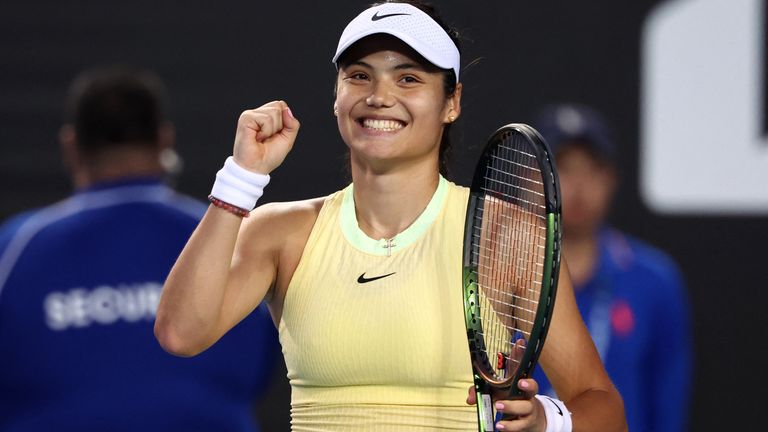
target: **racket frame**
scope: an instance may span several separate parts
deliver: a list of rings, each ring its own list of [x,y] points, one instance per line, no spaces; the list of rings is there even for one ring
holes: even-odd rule
[[[463,288],[464,314],[477,398],[478,423],[480,432],[489,432],[494,430],[495,417],[490,394],[493,388],[507,391],[510,399],[521,398],[523,392],[517,387],[518,380],[531,376],[540,355],[550,324],[556,296],[561,254],[561,210],[559,181],[551,151],[546,142],[535,129],[525,124],[513,123],[501,127],[491,135],[476,166],[467,209],[463,257]],[[485,364],[490,364],[483,339],[482,321],[476,318],[479,313],[478,278],[477,267],[472,264],[473,240],[477,207],[487,194],[482,188],[488,159],[495,146],[509,133],[522,134],[529,142],[542,174],[545,202],[546,226],[545,257],[540,296],[530,338],[519,366],[513,375],[500,381],[487,373]]]

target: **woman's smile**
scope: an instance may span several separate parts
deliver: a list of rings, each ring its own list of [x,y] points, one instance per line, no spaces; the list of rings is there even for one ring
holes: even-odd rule
[[[393,132],[398,131],[405,126],[403,122],[396,120],[365,118],[360,121],[361,125],[366,129],[376,132]]]

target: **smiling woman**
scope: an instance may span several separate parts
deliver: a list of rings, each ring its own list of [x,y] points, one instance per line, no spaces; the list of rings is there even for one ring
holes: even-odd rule
[[[422,14],[404,13],[383,13],[369,17],[364,13],[360,15],[348,25],[341,37],[333,61],[338,66],[346,64],[357,40],[372,35],[390,35],[405,42],[406,51],[415,55],[418,60],[414,66],[425,68],[431,72],[440,72],[443,77],[443,91],[445,98],[452,98],[457,90],[461,92],[461,86],[459,82],[461,46],[458,32],[445,24],[435,9],[425,3],[404,1],[416,7],[428,17],[414,25],[414,20],[401,19],[397,20],[385,20],[396,16],[423,18]],[[451,148],[450,132],[452,123],[458,118],[458,112],[449,117],[449,122],[444,124],[439,150],[440,174],[447,175],[447,164]],[[456,109],[460,109],[460,105],[456,104]]]
[[[433,164],[437,162],[444,125],[449,124],[457,118],[460,112],[461,84],[454,84],[455,90],[450,94],[446,94],[444,87],[445,74],[400,40],[390,35],[376,34],[363,38],[344,52],[339,61],[340,70],[337,81],[334,111],[337,116],[340,134],[352,152],[353,179],[355,170],[365,166],[381,171],[388,171],[402,165],[403,159],[420,157],[424,164]]]
[[[448,146],[447,129],[461,114],[460,55],[454,32],[442,24],[434,9],[415,2],[386,2],[362,11],[343,31],[333,60],[338,69],[334,108],[341,137],[350,150],[352,185],[328,196],[305,201],[267,204],[252,210],[269,180],[268,174],[282,163],[293,145],[300,125],[285,101],[274,101],[243,113],[238,122],[233,153],[219,172],[212,191],[212,204],[167,279],[158,310],[155,333],[165,349],[178,355],[193,355],[205,350],[266,298],[279,332],[292,389],[292,430],[314,430],[341,431],[377,430],[392,431],[477,430],[476,410],[467,404],[467,391],[472,385],[472,374],[465,334],[461,280],[463,232],[468,190],[446,180],[440,173]],[[550,342],[558,347],[543,351],[542,362],[569,405],[579,411],[572,422],[585,430],[623,430],[621,400],[605,374],[575,307],[566,270],[562,272],[557,318],[550,327]],[[520,380],[525,399],[516,401],[497,400],[498,410],[517,418],[497,424],[503,430],[555,430],[536,394],[536,381]]]

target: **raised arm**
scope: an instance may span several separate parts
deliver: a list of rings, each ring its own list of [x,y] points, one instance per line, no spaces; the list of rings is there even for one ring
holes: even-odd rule
[[[243,218],[219,207],[210,206],[179,257],[165,283],[158,308],[154,334],[165,350],[180,356],[192,356],[208,348],[256,307],[267,295],[278,273],[278,263],[285,237],[289,236],[291,227],[283,223],[273,223],[279,213],[273,206],[264,206],[252,212],[248,222],[243,224]],[[285,102],[275,101],[253,110],[246,111],[239,117],[232,159],[239,168],[255,174],[268,174],[282,162],[292,146],[299,128],[299,122],[293,116]]]

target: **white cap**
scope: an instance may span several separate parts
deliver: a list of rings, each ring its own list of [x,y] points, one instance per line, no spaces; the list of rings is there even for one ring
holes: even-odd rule
[[[403,41],[427,60],[436,66],[443,69],[454,69],[457,83],[459,79],[460,59],[459,50],[444,29],[427,14],[414,6],[404,3],[386,3],[365,10],[348,24],[341,35],[337,49],[332,61],[336,63],[343,52],[353,44],[366,36],[382,33],[392,35]]]

